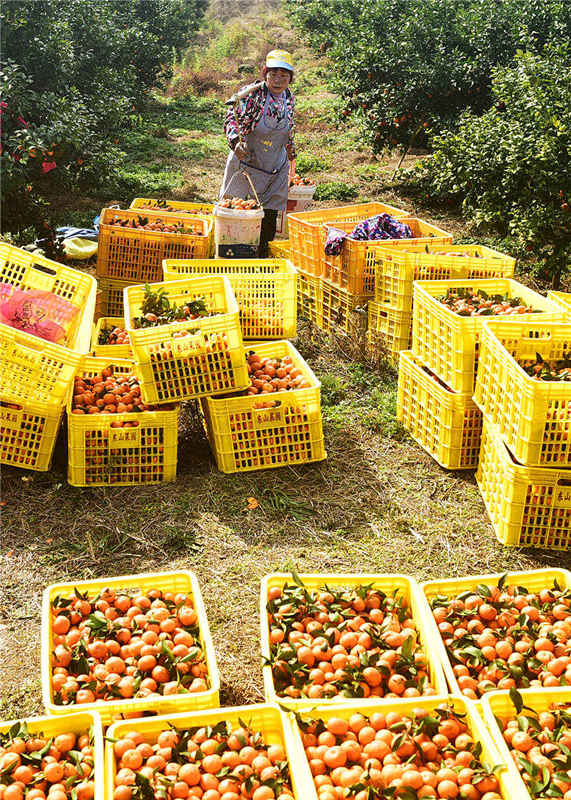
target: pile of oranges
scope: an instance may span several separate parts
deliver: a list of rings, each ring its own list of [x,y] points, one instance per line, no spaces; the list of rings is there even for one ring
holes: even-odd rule
[[[147,405],[142,401],[139,383],[138,379],[131,373],[114,373],[114,369],[112,364],[93,377],[75,376],[72,403],[72,414],[115,414],[150,411],[152,407]]]
[[[121,327],[117,326],[110,329],[102,329],[99,336],[98,345],[122,345],[130,343],[129,335],[128,331]]]
[[[430,712],[425,708],[416,708],[410,716],[393,711],[384,712],[381,706],[369,716],[356,712],[346,718],[333,716],[326,721],[319,719],[300,724],[303,744],[319,800],[372,800],[392,797],[410,800],[421,798],[459,798],[463,800],[502,800],[495,772],[480,761],[478,745],[473,739],[462,716],[444,704]]]
[[[247,391],[247,395],[267,394],[298,389],[309,388],[311,384],[300,368],[296,367],[291,356],[287,355],[280,358],[262,357],[252,350],[247,357],[248,372],[251,384]]]
[[[94,777],[94,752],[93,743],[88,732],[78,736],[72,732],[61,733],[53,738],[29,733],[24,722],[0,736],[0,800],[79,800],[92,800],[95,792]]]
[[[405,598],[397,593],[389,596],[379,590],[364,586],[354,590],[332,587],[320,591],[293,584],[269,589],[267,608],[270,631],[271,666],[277,694],[284,697],[318,699],[368,697],[410,698],[436,693],[429,681],[426,658],[419,645],[415,623]]]
[[[135,729],[113,744],[117,768],[113,800],[129,800],[141,796],[140,787],[149,789],[142,797],[199,798],[209,800],[293,800],[288,764],[283,746],[278,744],[266,745],[261,734],[253,731],[244,725],[233,728],[228,722],[222,722],[212,728],[202,727],[181,730],[174,728],[160,732],[155,742],[151,745]]]
[[[239,210],[255,210],[260,208],[260,205],[253,199],[245,199],[234,196],[235,197],[222,199],[218,204],[219,208]]]
[[[184,593],[163,592],[159,590],[137,591],[132,595],[105,588],[92,598],[77,591],[73,598],[56,597],[51,605],[51,626],[54,648],[52,655],[52,687],[54,702],[61,705],[93,703],[98,700],[114,701],[124,698],[138,698],[206,691],[208,671],[200,641],[200,633],[197,623],[198,617],[190,596]]]
[[[431,600],[432,612],[450,659],[462,694],[475,700],[489,690],[522,687],[554,687],[571,683],[571,591],[561,589],[555,584],[538,592],[532,592],[521,586],[508,586],[500,579],[498,585],[481,584],[457,597],[437,596]]]
[[[539,713],[528,707],[522,713],[523,701],[516,689],[511,695],[516,704],[517,716],[511,719],[498,720],[501,726],[504,739],[510,750],[511,755],[533,798],[551,798],[558,797],[564,800],[571,800],[571,777],[569,773],[571,742],[571,709],[568,704],[555,704],[551,709]]]

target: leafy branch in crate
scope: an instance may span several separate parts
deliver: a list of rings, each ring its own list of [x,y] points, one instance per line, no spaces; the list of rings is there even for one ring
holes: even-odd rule
[[[213,315],[208,309],[205,300],[200,298],[188,301],[178,306],[169,300],[168,293],[162,288],[154,291],[149,284],[145,284],[143,302],[141,307],[142,315],[134,319],[134,328],[146,328],[189,319],[194,319]]]

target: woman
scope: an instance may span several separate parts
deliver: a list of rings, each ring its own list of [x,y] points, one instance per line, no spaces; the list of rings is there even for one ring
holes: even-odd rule
[[[265,212],[260,235],[259,257],[267,257],[269,241],[275,237],[278,211],[286,210],[288,190],[289,161],[295,158],[293,139],[294,98],[288,86],[293,79],[293,65],[291,55],[285,51],[275,50],[268,53],[263,73],[264,81],[259,81],[241,91],[242,97],[237,106],[231,106],[227,113],[224,128],[231,151],[228,157],[220,197],[231,196],[245,197],[253,195],[248,179],[239,172],[244,170],[252,181]]]

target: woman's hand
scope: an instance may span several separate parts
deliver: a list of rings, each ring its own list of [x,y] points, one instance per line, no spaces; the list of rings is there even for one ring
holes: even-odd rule
[[[234,152],[236,156],[239,160],[243,160],[247,159],[250,154],[250,152],[246,144],[239,141],[234,148]]]

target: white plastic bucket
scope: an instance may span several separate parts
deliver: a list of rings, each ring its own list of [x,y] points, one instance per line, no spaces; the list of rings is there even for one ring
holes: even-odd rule
[[[316,188],[315,184],[311,185],[298,185],[290,187],[288,193],[287,207],[285,212],[281,211],[278,215],[276,233],[287,235],[287,213],[292,213],[304,211],[311,205]]]
[[[213,211],[214,223],[215,258],[244,258],[257,257],[259,244],[262,220],[265,212],[262,208],[250,210],[221,208],[217,203]]]

